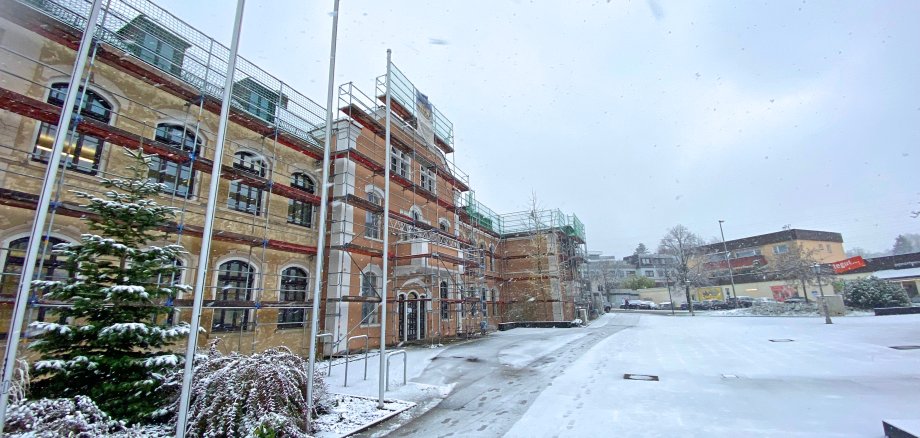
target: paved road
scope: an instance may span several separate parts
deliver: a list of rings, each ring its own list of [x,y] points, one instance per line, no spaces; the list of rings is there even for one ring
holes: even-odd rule
[[[437,356],[415,382],[424,384],[441,385],[455,383],[453,391],[437,405],[426,412],[401,424],[397,421],[386,423],[366,432],[360,436],[437,437],[488,437],[501,436],[517,422],[541,392],[552,384],[552,380],[594,345],[612,334],[634,325],[638,317],[634,315],[619,315],[607,314],[586,328],[570,329],[520,329],[491,336],[482,340],[449,348]]]

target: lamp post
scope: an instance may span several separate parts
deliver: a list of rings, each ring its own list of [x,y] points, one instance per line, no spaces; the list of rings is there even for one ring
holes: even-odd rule
[[[819,291],[822,303],[822,309],[824,313],[825,319],[825,324],[832,324],[832,321],[830,317],[825,296],[823,292],[823,288],[821,280],[821,265],[817,263],[813,265],[813,270],[816,275],[817,283],[818,281]]]
[[[737,295],[735,289],[735,285],[733,277],[733,269],[731,265],[731,261],[730,254],[727,249],[727,245],[725,240],[724,233],[722,225],[725,220],[719,220],[720,233],[722,238],[723,250],[726,256],[726,260],[728,264],[730,276],[731,285],[732,289],[732,294],[737,305]]]

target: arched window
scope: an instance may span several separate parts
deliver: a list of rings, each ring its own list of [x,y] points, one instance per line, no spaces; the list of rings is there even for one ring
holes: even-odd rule
[[[257,216],[261,215],[261,207],[263,195],[263,189],[248,185],[239,180],[231,181],[228,202],[228,207],[234,210],[248,213]],[[238,169],[258,177],[264,177],[266,174],[267,167],[262,158],[253,153],[245,151],[239,151],[234,156],[233,168]]]
[[[151,181],[167,184],[166,193],[187,198],[191,196],[193,187],[194,177],[193,163],[192,158],[183,163],[174,162],[159,156],[154,156],[150,159],[148,176]],[[195,136],[195,132],[183,125],[173,124],[159,124],[156,129],[155,140],[170,145],[189,154],[190,158],[195,156],[200,152],[201,140]]]
[[[100,138],[79,133],[73,132],[65,142],[64,151],[64,161],[68,168],[84,173],[95,174],[98,170],[104,142]],[[112,105],[92,90],[86,90],[81,106],[79,96],[77,102],[79,115],[109,124],[111,120]],[[49,161],[57,128],[53,124],[41,123],[38,136],[31,158],[45,163]],[[68,84],[64,83],[51,84],[51,89],[47,102],[57,106],[63,105],[68,88]],[[81,86],[80,91],[84,91]]]
[[[361,296],[366,298],[379,297],[378,288],[378,276],[372,272],[363,272],[361,282]],[[376,311],[377,303],[373,302],[362,302],[362,318],[363,324],[378,324],[378,315]]]
[[[439,229],[445,233],[449,233],[450,225],[450,223],[445,219],[441,219],[439,222]]]
[[[481,305],[482,309],[483,317],[488,317],[487,296],[487,291],[485,288],[481,289]]]
[[[381,239],[381,214],[374,211],[367,210],[366,214],[365,227],[365,237],[376,239]],[[382,206],[382,198],[375,192],[368,192],[367,199],[372,205]]]
[[[295,303],[306,303],[306,294],[309,287],[309,276],[306,270],[298,267],[290,267],[283,270],[281,274],[281,284],[279,296],[279,301]],[[296,308],[280,309],[278,315],[278,329],[303,327],[304,322],[305,308]]]
[[[226,301],[251,301],[255,277],[255,272],[252,266],[247,262],[238,260],[231,260],[220,265],[218,273],[216,299]],[[242,330],[250,330],[249,323],[249,311],[240,309],[220,309],[215,311],[212,330],[217,331]]]
[[[19,279],[23,269],[29,238],[25,237],[10,242],[4,262],[2,276],[0,283],[0,294],[9,295],[15,295],[18,288]],[[70,273],[62,268],[63,262],[59,256],[52,253],[53,246],[59,243],[66,243],[63,239],[49,237],[47,242],[43,242],[40,248],[43,252],[36,261],[36,268],[40,267],[42,272],[36,272],[36,278],[44,280],[62,280],[69,277]]]
[[[449,299],[449,294],[448,285],[447,281],[442,281],[439,286],[440,298],[440,303],[439,303],[441,315],[441,319],[449,319],[449,303],[445,301]]]
[[[479,245],[479,262],[481,269],[485,270],[486,269],[485,258],[485,250],[484,246],[481,242]]]
[[[18,287],[25,260],[29,238],[24,237],[10,242],[4,262],[2,275],[0,275],[0,294],[16,296]],[[62,258],[52,252],[54,245],[67,242],[59,238],[49,237],[47,241],[42,243],[39,256],[36,261],[36,278],[42,280],[63,280],[71,276],[70,272],[64,269]],[[40,308],[37,319],[42,322],[45,318],[45,308]]]
[[[288,223],[308,227],[312,227],[313,221],[313,204],[301,200],[289,199],[288,219]],[[291,187],[309,194],[315,194],[316,189],[315,182],[306,173],[297,172],[292,174],[291,181]]]

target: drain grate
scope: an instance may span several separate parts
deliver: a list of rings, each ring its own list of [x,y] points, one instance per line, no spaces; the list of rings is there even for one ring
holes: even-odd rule
[[[794,340],[792,339],[769,339],[770,342],[794,342]]]
[[[631,374],[624,374],[624,379],[629,380],[653,381],[659,381],[659,377],[653,375]]]
[[[903,346],[892,346],[888,348],[890,348],[898,350],[909,350],[920,349],[920,345],[907,345]]]

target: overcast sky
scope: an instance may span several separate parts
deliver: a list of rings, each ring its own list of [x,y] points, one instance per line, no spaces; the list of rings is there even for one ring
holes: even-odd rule
[[[542,206],[576,214],[586,223],[589,248],[621,257],[630,254],[640,241],[653,249],[669,227],[680,223],[708,239],[719,235],[718,219],[724,219],[727,239],[778,231],[784,226],[842,232],[845,248],[890,249],[896,234],[920,232],[920,220],[909,215],[920,206],[920,2],[914,1],[638,1],[400,1],[342,0],[335,85],[351,81],[370,93],[374,78],[386,72],[386,48],[392,48],[394,62],[455,125],[457,165],[469,174],[478,199],[500,213],[526,209],[533,190]],[[240,53],[321,104],[325,104],[332,1],[247,0]],[[235,2],[230,0],[157,0],[182,19],[221,41],[229,42]]]

